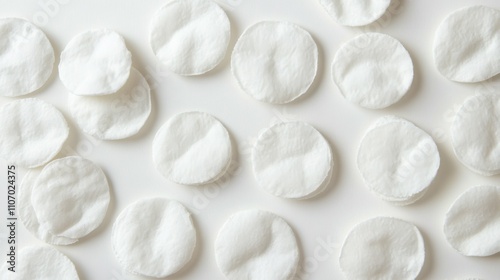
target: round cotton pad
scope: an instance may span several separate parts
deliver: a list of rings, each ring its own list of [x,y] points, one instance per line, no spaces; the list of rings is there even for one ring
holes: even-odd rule
[[[410,223],[398,219],[386,217],[376,217],[363,222],[355,226],[348,235],[342,247],[339,261],[340,267],[347,279],[416,279],[422,268],[425,258],[425,249],[423,239],[417,227]]]
[[[0,95],[12,97],[30,93],[40,88],[49,78],[52,72],[55,58],[52,46],[43,31],[31,23],[23,19],[13,18],[5,18],[0,20]]]
[[[69,128],[62,114],[52,105],[38,99],[32,98],[11,101],[0,107],[0,156],[7,162],[24,167],[31,168],[40,166],[51,160],[61,149],[69,134]]]
[[[351,102],[365,108],[374,109],[379,109],[387,107],[399,101],[408,91],[412,83],[414,74],[412,61],[410,55],[400,42],[391,36],[379,33],[366,33],[357,36],[346,43],[339,49],[335,55],[332,65],[332,76],[342,95]]]
[[[36,215],[35,210],[32,205],[31,200],[33,188],[35,188],[36,180],[41,172],[41,169],[30,169],[24,176],[18,191],[19,218],[28,231],[39,239],[47,243],[55,245],[66,245],[73,244],[79,240],[75,239],[54,235],[45,228],[41,226]]]
[[[132,67],[128,81],[117,93],[103,96],[81,96],[70,94],[68,99],[70,112],[80,128],[86,133],[99,139],[108,140],[122,139],[134,135],[142,128],[149,116],[151,111],[151,105],[150,88],[146,80],[139,71]]]
[[[209,183],[216,180],[225,173],[231,161],[232,153],[232,147],[230,138],[226,129],[219,121],[209,114],[201,112],[185,112],[176,115],[169,119],[158,131],[153,141],[153,160],[158,171],[164,176],[175,183],[187,185],[196,185]]]
[[[329,145],[322,135],[314,128],[310,125],[306,123],[297,121],[280,123],[274,125],[262,132],[259,136],[253,149],[252,156],[253,171],[259,185],[267,192],[279,197],[300,199],[301,198],[309,198],[313,194],[318,194],[317,190],[323,190],[322,186],[328,183],[333,165],[332,153]]]
[[[15,272],[10,271],[7,269],[8,263],[4,262],[0,272],[0,279],[5,280],[42,280],[53,279],[76,280],[80,279],[74,265],[69,258],[52,247],[48,246],[31,246],[19,250],[17,257],[19,261],[16,263]]]
[[[230,23],[225,13],[216,3],[209,0],[169,0],[157,13],[151,22],[150,35],[150,43],[153,50],[158,59],[172,71],[181,75],[199,75],[211,70],[221,62],[225,55],[230,39]]]
[[[357,157],[357,165],[365,183],[372,192],[382,199],[400,205],[412,203],[421,197],[434,178],[440,165],[440,156],[436,145],[431,136],[413,124],[401,118],[394,116],[385,116],[376,121],[367,131],[360,144]]]
[[[73,38],[66,46],[61,55],[59,66],[59,75],[62,82],[73,94],[82,95],[99,95],[115,93],[125,84],[129,76],[132,62],[131,55],[126,46],[123,37],[117,33],[113,31],[105,29],[96,29],[81,33]]]
[[[110,198],[109,188],[106,177],[100,168],[90,161],[76,156],[70,156],[64,158],[58,159],[51,162],[45,166],[36,181],[32,193],[31,201],[40,225],[54,235],[76,239],[86,236],[100,225],[106,214]]]
[[[175,201],[163,198],[150,198],[138,201],[128,206],[120,213],[113,226],[111,241],[114,254],[123,268],[130,272],[147,276],[161,278],[168,276],[178,271],[188,263],[192,256],[196,245],[196,231],[193,225],[190,214],[183,205]]]
[[[281,217],[269,212],[258,210],[247,210],[232,215],[225,223],[219,231],[215,244],[215,255],[218,267],[228,280],[238,280],[242,279],[253,280],[289,280],[295,275],[300,257],[299,251],[294,233],[288,224]]]
[[[463,164],[476,173],[487,176],[495,175],[500,173],[500,94],[481,94],[467,98],[456,114],[451,127],[451,133],[453,149],[457,157]]]
[[[446,215],[444,226],[444,233],[446,238],[450,245],[462,254],[466,256],[489,256],[500,252],[500,211],[498,211],[500,203],[500,186],[478,186],[468,190],[459,197],[453,204]]]
[[[448,79],[453,81],[462,82],[478,82],[483,81],[500,73],[500,64],[498,59],[500,55],[500,11],[486,6],[470,6],[456,11],[451,14],[441,23],[436,32],[434,43],[434,58],[436,66],[440,73]]]
[[[377,20],[385,13],[391,2],[391,0],[318,0],[330,16],[340,24],[346,26],[361,26],[369,24]]]
[[[232,54],[231,63],[232,72],[240,86],[247,94],[260,101],[281,104],[291,102],[306,92],[311,85],[316,75],[318,64],[318,52],[316,44],[309,33],[295,24],[284,22],[263,21],[255,24],[246,29],[237,41]]]

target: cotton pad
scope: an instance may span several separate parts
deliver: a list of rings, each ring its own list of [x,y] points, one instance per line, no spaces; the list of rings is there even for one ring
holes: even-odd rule
[[[489,256],[500,252],[500,213],[499,209],[500,201],[500,186],[477,186],[468,190],[458,198],[447,212],[444,224],[444,233],[446,238],[450,245],[462,254],[466,256]]]
[[[425,257],[425,249],[423,239],[417,227],[410,223],[399,219],[386,217],[377,217],[365,221],[355,226],[350,232],[345,240],[341,250],[339,261],[341,269],[347,279],[416,279],[420,272],[424,263]]]
[[[357,36],[346,43],[339,49],[335,55],[332,65],[332,76],[335,83],[344,97],[351,102],[365,108],[374,109],[379,109],[387,107],[399,101],[408,91],[412,83],[414,74],[412,61],[408,52],[400,42],[391,36],[379,33],[366,33]]]
[[[490,78],[500,73],[500,11],[486,6],[470,6],[456,11],[447,16],[438,28],[435,35],[434,46],[434,58],[436,66],[439,72],[449,80],[460,82],[479,82]]]
[[[275,124],[261,133],[258,138],[252,152],[252,162],[254,174],[259,186],[269,193],[279,197],[300,199],[309,197],[318,194],[318,190],[323,190],[324,186],[328,184],[330,178],[333,165],[332,153],[329,144],[321,134],[313,127],[306,123],[298,121]]]
[[[230,23],[225,13],[215,2],[208,0],[170,0],[158,11],[151,22],[150,33],[150,43],[153,51],[159,60],[164,64],[172,71],[181,75],[199,75],[211,70],[219,64],[224,58],[230,39]]]
[[[239,38],[232,53],[231,62],[231,70],[239,85],[247,94],[260,101],[280,104],[289,103],[305,93],[311,85],[317,73],[318,61],[318,52],[316,44],[309,33],[297,25],[286,22],[262,21],[247,28]]]
[[[386,116],[377,120],[368,130],[362,139],[358,150],[357,165],[364,181],[370,191],[380,198],[398,205],[406,205],[414,202],[422,196],[434,178],[440,165],[440,156],[436,145],[431,136],[407,120],[394,116]]]
[[[319,0],[320,3],[331,17],[340,24],[346,26],[361,26],[369,24],[380,18],[386,11],[390,5],[391,0]]]
[[[121,266],[129,272],[151,277],[162,278],[177,272],[189,262],[196,246],[196,232],[190,214],[183,205],[175,201],[163,198],[148,198],[136,202],[128,206],[120,213],[113,226],[111,239],[113,251]]]
[[[90,161],[77,156],[71,156],[55,160],[46,165],[36,180],[35,185],[32,190],[32,194],[31,201],[40,225],[54,235],[75,239],[78,239],[87,235],[99,226],[105,217],[110,199],[109,189],[106,177],[101,169],[95,164]]]
[[[72,244],[78,241],[78,239],[74,239],[61,236],[56,236],[49,232],[47,228],[42,227],[39,222],[31,202],[32,192],[36,184],[36,180],[41,172],[41,169],[30,169],[24,176],[18,191],[19,218],[27,230],[37,238],[47,243],[55,245],[67,245]]]
[[[28,168],[32,168],[40,166],[51,160],[61,149],[69,134],[69,128],[62,114],[52,105],[38,99],[32,98],[27,98],[13,101],[0,106],[0,155],[6,162]]]
[[[74,94],[79,95],[101,95],[115,93],[125,84],[129,76],[132,62],[130,53],[125,44],[123,37],[116,32],[106,29],[94,29],[79,34],[72,39],[66,46],[62,52],[59,65],[59,76],[64,86]]]
[[[467,98],[456,114],[451,127],[451,133],[453,149],[457,157],[466,167],[479,174],[487,176],[495,175],[500,173],[500,95],[496,94],[482,94],[473,96]]]
[[[225,173],[231,161],[232,153],[232,147],[229,135],[225,127],[214,117],[206,113],[193,111],[178,114],[169,119],[158,131],[153,141],[153,160],[157,169],[163,176],[176,183],[187,185],[197,185],[209,183],[215,181]]]
[[[70,112],[80,128],[86,133],[99,139],[108,140],[122,139],[134,135],[142,128],[149,116],[151,111],[151,105],[150,88],[146,80],[139,71],[132,67],[128,81],[117,93],[103,96],[81,96],[70,94],[68,98]]]
[[[78,274],[72,261],[62,253],[50,246],[30,246],[19,250],[17,257],[19,261],[16,264],[15,272],[10,271],[6,268],[10,265],[5,262],[0,271],[0,279],[7,280],[41,280],[54,279],[75,280],[79,279]]]
[[[243,279],[252,280],[289,280],[295,275],[300,257],[299,251],[294,233],[290,227],[281,217],[269,212],[258,210],[245,210],[232,215],[223,225],[218,234],[215,244],[215,255],[218,267],[228,280],[239,280]]]
[[[51,75],[55,58],[54,51],[50,42],[43,31],[28,21],[17,18],[2,18],[0,22],[0,95],[12,97],[28,94],[38,89],[44,85]]]

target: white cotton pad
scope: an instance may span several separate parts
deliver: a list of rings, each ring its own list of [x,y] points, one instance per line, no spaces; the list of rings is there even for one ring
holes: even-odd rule
[[[231,161],[232,153],[232,149],[231,140],[225,127],[214,117],[206,113],[193,111],[178,114],[169,119],[158,131],[153,141],[153,160],[157,169],[163,176],[176,183],[187,185],[197,185],[209,183],[215,181],[225,173]]]
[[[31,202],[32,192],[36,184],[36,180],[41,172],[41,169],[30,169],[24,176],[18,191],[19,218],[28,231],[39,239],[47,243],[55,245],[67,245],[72,244],[78,241],[78,239],[74,239],[61,236],[56,236],[49,232],[47,228],[42,227],[39,222]]]
[[[367,187],[376,195],[382,199],[400,205],[406,205],[414,202],[422,196],[435,177],[440,164],[440,156],[436,145],[431,136],[410,122],[395,116],[385,116],[376,121],[368,130],[362,139],[357,156],[357,166]]]
[[[8,265],[5,261],[0,272],[0,279],[5,280],[53,280],[57,279],[72,280],[79,280],[78,274],[74,265],[70,259],[52,247],[48,246],[31,246],[20,249],[17,256],[18,260],[16,263],[16,271],[12,272],[7,269]]]
[[[332,74],[333,80],[338,87],[342,95],[351,102],[365,108],[374,109],[379,109],[387,107],[399,101],[408,91],[412,83],[414,74],[412,61],[408,52],[400,42],[391,36],[379,33],[366,33],[357,36],[344,44],[336,53],[332,65]]]
[[[322,135],[312,126],[303,122],[295,121],[275,124],[261,133],[258,138],[252,152],[252,161],[254,174],[259,186],[269,193],[282,198],[293,198],[298,199],[311,197],[312,194],[317,195],[328,183],[331,176],[331,171],[334,164],[330,147],[328,143]]]
[[[150,33],[150,43],[153,51],[159,60],[164,64],[172,71],[181,75],[199,75],[211,70],[219,64],[224,58],[230,39],[230,23],[225,13],[215,2],[208,0],[170,0],[158,11],[151,22]]]
[[[42,30],[26,20],[17,18],[2,18],[0,22],[0,95],[12,97],[28,94],[38,89],[44,85],[51,75],[55,58],[54,51],[50,42]]]
[[[370,24],[380,18],[386,11],[390,5],[391,0],[319,0],[320,3],[331,17],[340,24],[346,26],[361,26]]]
[[[217,264],[222,273],[230,280],[239,280],[243,279],[252,280],[289,280],[295,275],[300,257],[299,250],[295,236],[291,228],[281,217],[269,212],[258,210],[245,210],[232,215],[223,225],[218,234],[215,244],[215,255]]]
[[[479,82],[490,78],[500,73],[500,11],[486,6],[470,6],[456,11],[451,14],[441,23],[436,32],[434,43],[434,58],[436,66],[440,73],[448,79],[453,81],[462,82]]]
[[[106,29],[96,29],[77,34],[66,46],[61,54],[59,66],[59,76],[64,86],[74,94],[79,95],[101,95],[115,93],[125,84],[129,76],[132,62],[130,53],[125,44],[123,37],[116,32]]]
[[[45,228],[54,235],[75,239],[83,237],[90,233],[99,226],[105,217],[110,199],[109,189],[106,177],[101,169],[95,164],[90,161],[77,156],[71,156],[55,160],[46,165],[36,180],[35,185],[32,190],[32,196],[31,201],[41,227]]]
[[[134,135],[142,128],[149,116],[151,111],[151,105],[150,88],[146,80],[139,71],[132,67],[129,79],[125,85],[116,93],[103,96],[81,96],[70,94],[68,98],[70,112],[80,128],[86,133],[99,139],[108,140],[122,139]]]
[[[318,62],[318,49],[313,39],[309,33],[297,25],[286,22],[263,21],[248,27],[239,38],[232,53],[231,62],[231,70],[239,85],[247,94],[260,101],[280,104],[289,103],[305,93],[312,84],[317,72]]]
[[[163,198],[148,198],[136,202],[128,206],[120,213],[113,226],[111,239],[113,251],[121,266],[129,272],[151,277],[161,278],[166,277],[177,272],[189,262],[196,246],[196,230],[193,224],[190,214],[183,205],[175,201]]]
[[[457,157],[466,167],[475,172],[482,175],[488,176],[500,174],[500,94],[481,94],[467,98],[456,114],[451,127],[451,133],[453,149]]]
[[[31,98],[12,101],[0,107],[0,156],[7,162],[24,167],[31,168],[40,166],[51,160],[61,149],[69,134],[69,128],[67,123],[62,114],[52,105],[38,99]]]
[[[470,189],[463,193],[453,204],[446,214],[444,225],[444,233],[446,238],[450,245],[462,254],[466,256],[489,256],[500,252],[500,213],[499,209],[500,201],[500,186],[478,186]]]
[[[350,232],[345,240],[341,250],[339,261],[341,269],[347,279],[416,279],[420,272],[424,263],[425,257],[425,248],[423,239],[417,227],[410,223],[399,219],[386,217],[377,217],[365,221],[355,226]]]

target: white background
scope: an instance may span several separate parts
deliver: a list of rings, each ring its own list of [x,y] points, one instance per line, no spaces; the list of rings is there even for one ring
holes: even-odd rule
[[[469,276],[497,280],[500,276],[500,254],[490,257],[464,257],[449,246],[442,233],[444,215],[454,200],[469,187],[482,184],[500,184],[499,176],[485,177],[472,173],[457,161],[450,145],[449,128],[455,112],[465,98],[479,92],[500,91],[500,78],[476,84],[461,84],[448,81],[438,73],[433,63],[432,44],[435,30],[447,14],[461,7],[481,3],[500,9],[500,3],[495,0],[394,0],[389,11],[379,22],[364,28],[350,28],[338,26],[315,0],[217,0],[227,13],[232,25],[232,39],[226,59],[214,70],[199,77],[181,77],[171,73],[157,63],[148,43],[148,28],[151,17],[166,1],[96,0],[58,0],[22,1],[0,0],[0,17],[22,17],[39,24],[52,42],[57,56],[72,37],[85,30],[103,27],[114,29],[123,35],[133,56],[133,65],[148,77],[152,87],[153,111],[146,125],[139,134],[127,140],[102,142],[85,135],[75,125],[67,109],[67,92],[59,80],[56,67],[47,85],[30,96],[49,101],[63,112],[71,126],[71,133],[65,149],[74,151],[100,165],[108,176],[112,192],[112,200],[106,220],[97,230],[74,245],[57,247],[74,262],[82,279],[99,279],[112,280],[127,279],[111,252],[110,237],[112,223],[123,208],[142,197],[163,196],[181,201],[192,213],[199,235],[199,247],[192,262],[180,272],[168,279],[224,279],[216,265],[212,247],[218,230],[230,214],[243,209],[259,208],[271,211],[285,218],[296,233],[303,254],[299,273],[302,279],[342,279],[338,258],[340,247],[350,228],[368,218],[381,215],[398,217],[414,223],[423,233],[427,254],[425,264],[419,279],[463,279]],[[318,45],[320,58],[318,76],[306,96],[292,103],[280,106],[261,103],[252,99],[239,89],[230,72],[230,52],[237,38],[247,26],[261,20],[282,20],[296,23],[310,32]],[[355,165],[356,150],[363,133],[377,118],[389,114],[394,114],[408,119],[432,135],[437,142],[442,161],[437,177],[426,195],[415,204],[405,207],[392,206],[371,195],[363,183]],[[336,154],[336,174],[328,190],[316,198],[303,201],[292,201],[275,198],[259,189],[252,175],[249,157],[251,146],[259,131],[273,123],[288,120],[303,120],[315,126],[330,142]],[[214,115],[224,123],[232,136],[238,155],[231,175],[221,182],[201,187],[180,186],[167,181],[154,168],[151,155],[151,143],[156,131],[171,115],[188,110],[201,110]],[[408,95],[395,105],[383,110],[366,110],[349,103],[341,95],[332,81],[329,67],[335,52],[341,44],[358,34],[367,31],[379,31],[394,36],[409,50],[415,66],[415,79]],[[20,247],[43,244],[19,225],[18,242]],[[6,215],[6,187],[1,187],[0,216]],[[4,256],[7,232],[5,226],[1,226],[0,250]],[[0,186],[6,185],[6,162],[0,164]],[[49,10],[40,3],[55,3]],[[1,105],[13,99],[0,98]],[[326,250],[321,246],[326,243],[331,247]],[[25,172],[20,172],[19,181]]]

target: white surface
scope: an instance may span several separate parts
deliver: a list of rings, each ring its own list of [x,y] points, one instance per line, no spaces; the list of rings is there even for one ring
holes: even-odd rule
[[[63,111],[72,129],[68,146],[102,167],[110,182],[112,198],[108,214],[103,224],[94,232],[74,245],[57,248],[74,262],[82,279],[122,280],[126,278],[112,253],[110,239],[112,222],[126,205],[141,198],[153,196],[165,196],[181,201],[193,215],[195,225],[199,231],[199,248],[190,264],[171,279],[224,279],[215,262],[213,244],[219,229],[231,213],[253,207],[271,211],[283,217],[295,231],[302,254],[299,271],[301,279],[343,279],[338,263],[340,247],[348,232],[355,224],[375,216],[393,216],[413,223],[422,231],[428,255],[419,279],[464,279],[468,277],[495,279],[500,275],[500,254],[483,258],[464,257],[448,245],[442,232],[445,214],[455,199],[469,187],[477,185],[497,185],[500,176],[484,177],[471,172],[455,158],[451,145],[449,130],[454,114],[464,99],[476,92],[500,92],[500,77],[478,84],[462,84],[450,82],[436,70],[432,56],[432,44],[437,26],[450,12],[466,5],[483,4],[500,8],[498,0],[395,0],[382,20],[367,28],[353,28],[341,27],[333,21],[318,3],[308,0],[217,0],[227,13],[232,25],[231,50],[235,39],[248,26],[260,20],[286,20],[298,24],[310,32],[318,45],[320,60],[318,74],[308,94],[301,99],[284,106],[270,105],[256,101],[241,91],[231,75],[228,56],[209,74],[197,77],[179,77],[159,65],[147,42],[150,17],[163,5],[164,1],[99,0],[76,1],[67,0],[53,8],[50,17],[36,1],[20,0],[16,1],[0,0],[0,16],[36,17],[40,23],[46,14],[48,21],[43,27],[58,54],[72,37],[89,28],[108,27],[122,33],[133,55],[133,63],[148,79],[152,88],[153,113],[139,134],[126,140],[106,142],[93,140],[76,128],[67,108],[66,91],[54,72],[46,86],[33,95],[54,104]],[[393,114],[409,119],[434,137],[443,160],[436,179],[425,196],[415,204],[405,207],[396,207],[378,199],[367,191],[356,168],[356,151],[362,136],[375,119],[386,114]],[[251,144],[260,130],[279,120],[303,120],[316,127],[330,143],[335,153],[336,175],[331,188],[312,200],[291,201],[273,197],[259,189],[253,176],[250,161]],[[331,80],[330,65],[337,48],[364,30],[384,32],[399,39],[408,50],[415,65],[415,79],[408,95],[390,108],[374,111],[360,108],[344,99]],[[219,183],[200,187],[187,187],[171,183],[155,170],[151,156],[151,144],[156,131],[170,117],[178,112],[200,110],[217,116],[228,129],[239,155],[227,175]],[[0,162],[0,217],[6,216],[6,162]],[[42,243],[19,225],[18,240],[21,247]],[[0,253],[5,255],[7,230],[3,225],[0,229]],[[0,98],[2,104],[11,99]]]

